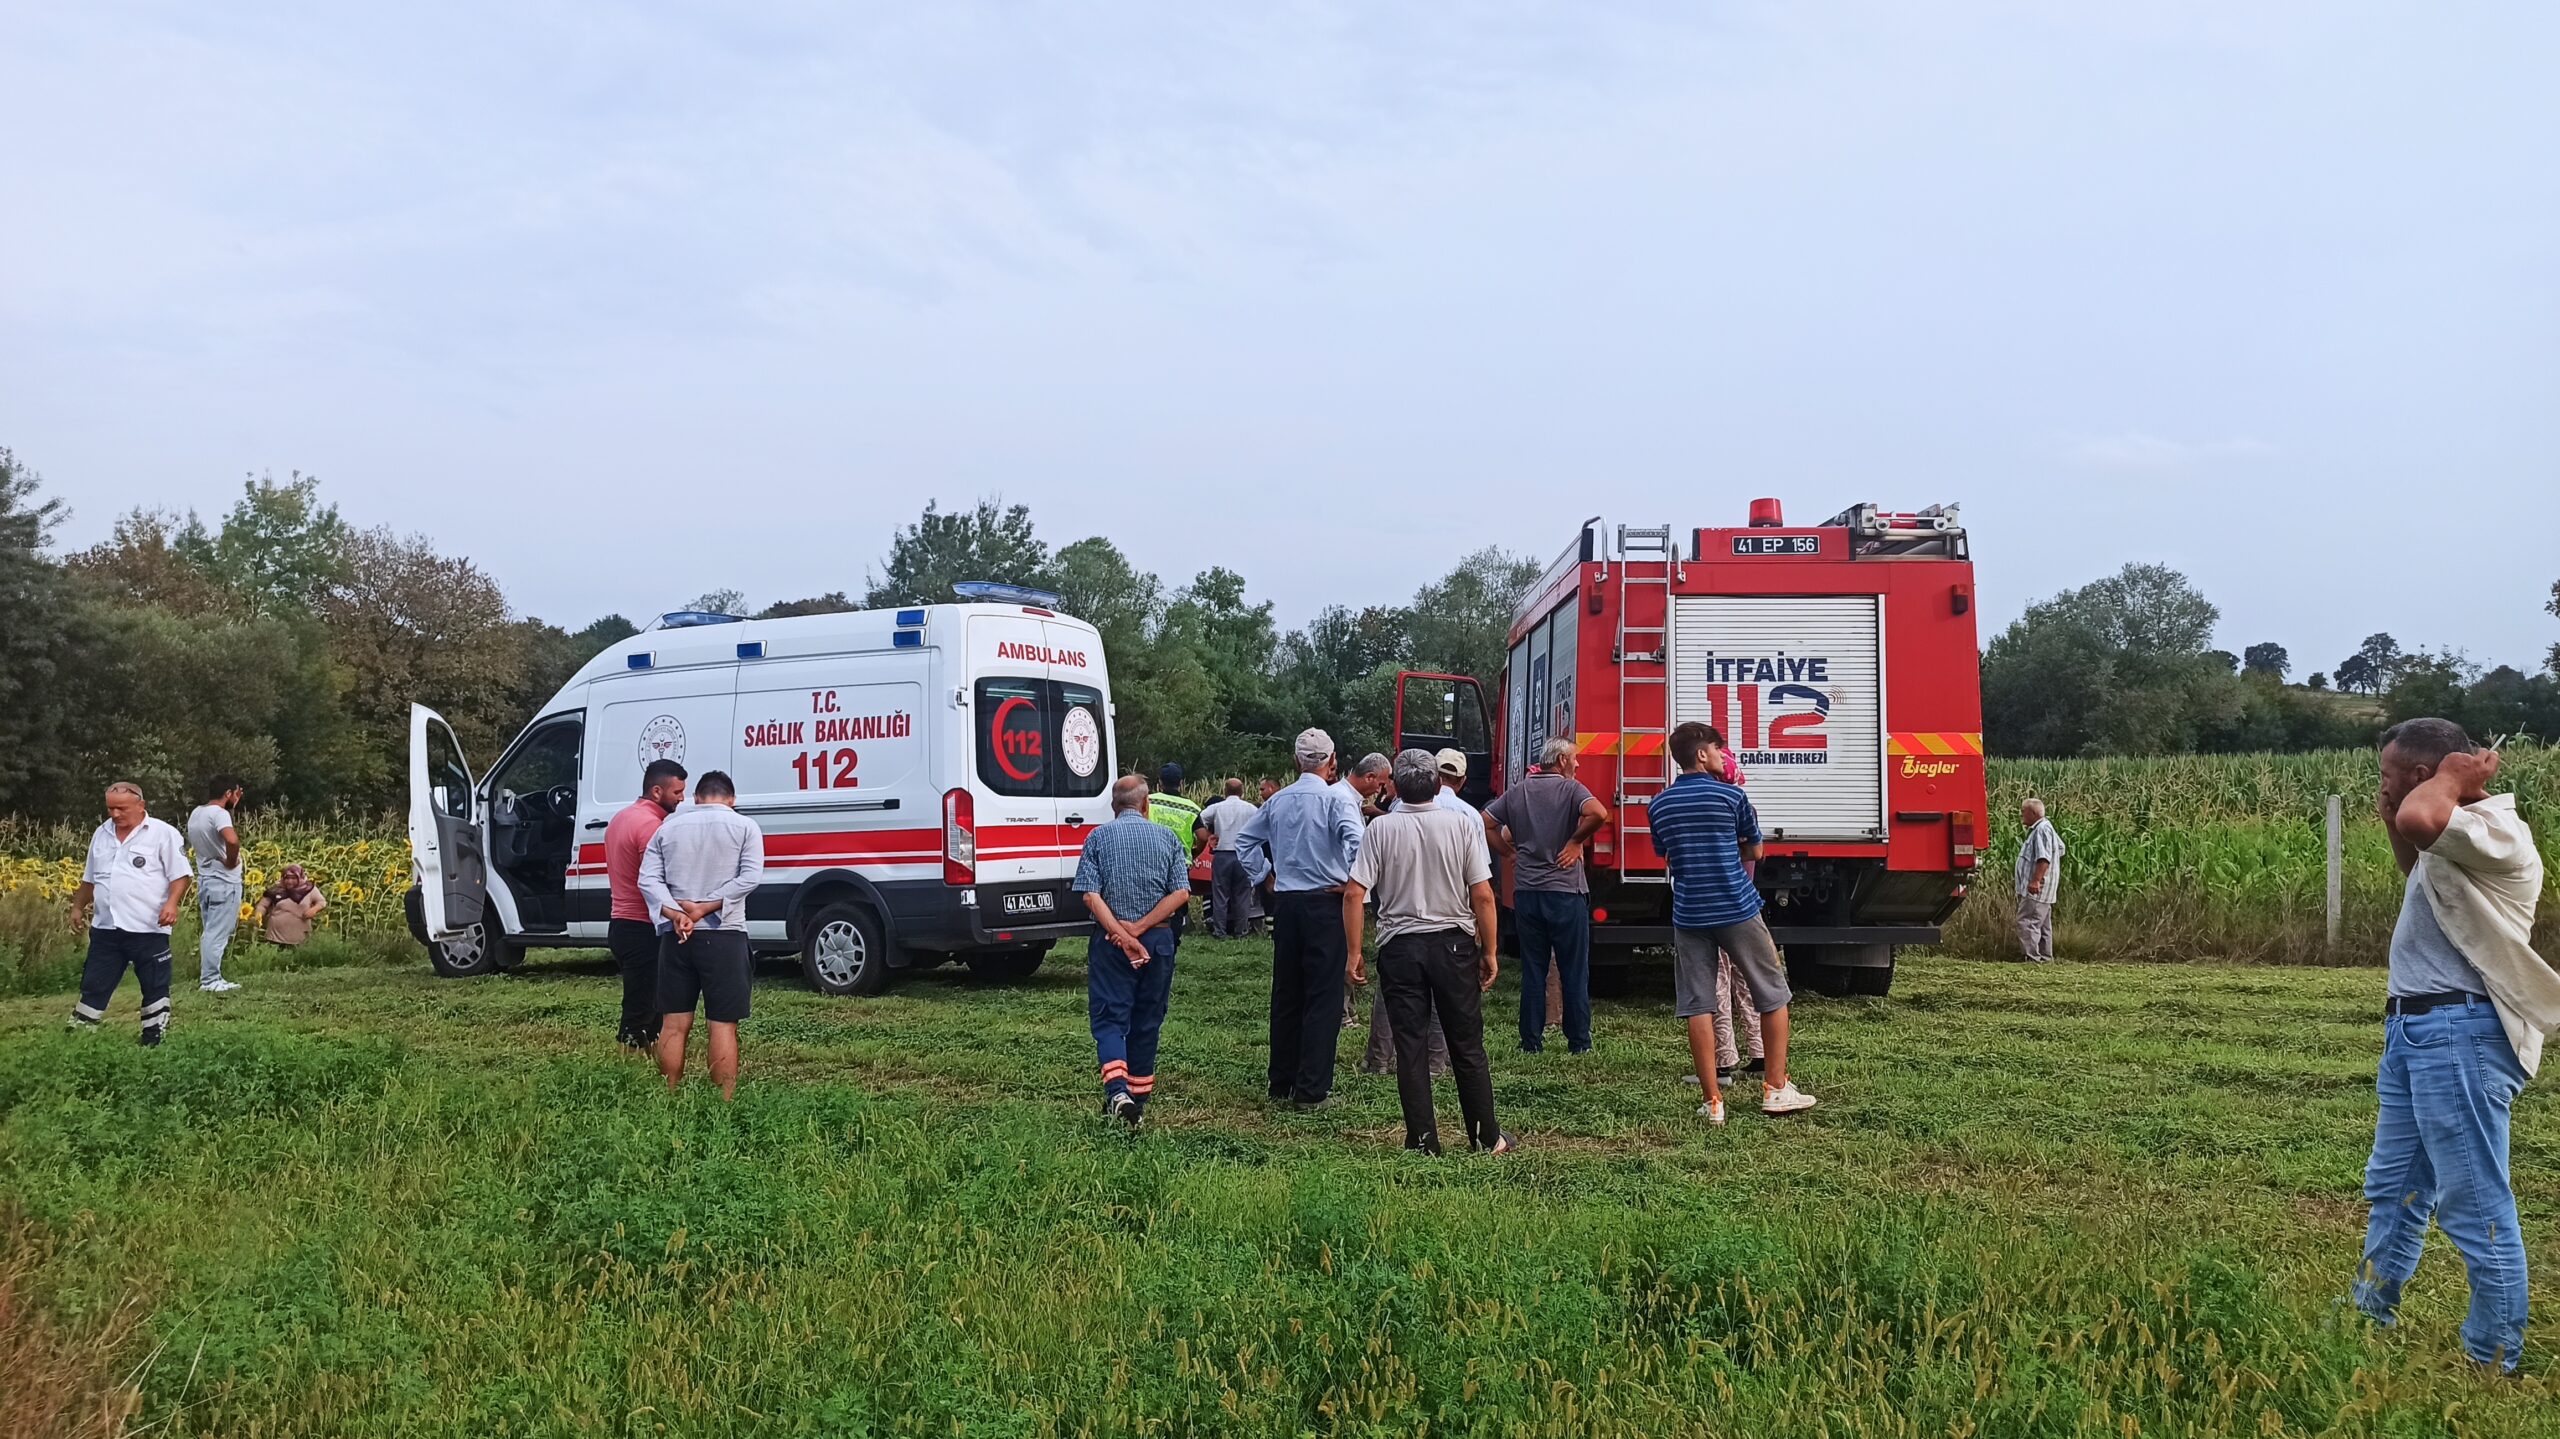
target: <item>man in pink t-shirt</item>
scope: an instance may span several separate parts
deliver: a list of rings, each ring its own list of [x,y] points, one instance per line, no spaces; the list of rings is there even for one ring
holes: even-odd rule
[[[665,818],[683,802],[688,774],[682,764],[663,758],[646,767],[642,796],[617,814],[606,827],[604,845],[611,902],[607,939],[624,987],[618,1040],[627,1049],[646,1054],[654,1049],[661,1023],[656,1000],[656,972],[659,944],[654,918],[637,882],[643,853]]]

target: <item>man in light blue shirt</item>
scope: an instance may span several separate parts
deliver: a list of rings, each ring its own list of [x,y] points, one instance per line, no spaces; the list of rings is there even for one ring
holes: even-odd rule
[[[1347,958],[1340,895],[1359,852],[1362,830],[1358,807],[1330,782],[1337,768],[1334,742],[1324,730],[1307,728],[1292,746],[1300,773],[1297,782],[1273,795],[1245,824],[1237,839],[1237,852],[1253,885],[1271,884],[1275,892],[1271,913],[1275,946],[1270,1014],[1269,1095],[1309,1108],[1330,1098],[1346,981]]]
[[[738,1026],[749,1014],[753,960],[744,907],[760,882],[765,860],[763,836],[754,821],[736,812],[734,786],[727,774],[713,769],[698,777],[693,806],[678,811],[658,828],[643,851],[637,884],[658,923],[660,942],[657,989],[662,1018],[658,1050],[659,1067],[671,1091],[680,1085],[687,1043],[697,1000],[708,1022],[708,1069],[726,1099],[734,1099],[738,1068]]]

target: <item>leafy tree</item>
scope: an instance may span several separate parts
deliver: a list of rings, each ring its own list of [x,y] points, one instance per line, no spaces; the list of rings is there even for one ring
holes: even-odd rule
[[[2398,643],[2387,633],[2377,633],[2367,637],[2356,652],[2335,667],[2334,677],[2339,688],[2348,692],[2380,693],[2392,684],[2405,658]]]
[[[1164,610],[1162,587],[1156,576],[1137,570],[1109,539],[1094,536],[1060,548],[1046,566],[1046,585],[1060,594],[1062,610],[1096,626],[1109,650],[1148,645]]]
[[[2241,658],[2224,649],[2214,649],[2206,652],[2206,658],[2223,674],[2238,674],[2242,666]]]
[[[758,612],[755,618],[766,619],[849,612],[862,608],[847,597],[845,592],[839,590],[812,597],[775,603]]]
[[[1448,574],[1418,590],[1410,606],[1406,657],[1414,667],[1476,677],[1491,689],[1504,667],[1508,629],[1523,597],[1543,572],[1535,560],[1490,547],[1465,556]]]
[[[72,595],[62,573],[47,557],[46,548],[65,511],[60,498],[40,497],[41,477],[0,447],[0,617],[0,766],[0,805],[22,806],[45,781],[63,779],[52,759],[73,715],[59,682],[81,652],[71,631]]]
[[[572,636],[584,652],[585,658],[590,658],[613,645],[640,633],[639,627],[617,613],[599,618]]]
[[[2315,671],[2308,678],[2306,682],[2308,688],[2317,691],[2325,691],[2329,686],[2329,678],[2326,673]]]
[[[2243,668],[2250,673],[2268,675],[2279,681],[2286,677],[2290,669],[2289,655],[2283,645],[2272,642],[2261,642],[2247,647],[2243,657]]]
[[[951,602],[953,583],[971,579],[1041,586],[1050,581],[1048,546],[1036,537],[1028,507],[1019,504],[1004,506],[999,499],[982,498],[970,510],[945,513],[930,501],[916,524],[898,529],[864,600],[864,608]]]
[[[171,548],[242,600],[252,614],[311,614],[347,566],[349,530],[334,506],[318,501],[318,478],[297,473],[280,485],[269,476],[249,478],[219,532],[209,533],[194,515],[171,538]]]
[[[2085,627],[2103,646],[2120,653],[2188,658],[2203,654],[2209,647],[2219,610],[2196,591],[2184,574],[2159,564],[2132,563],[2114,575],[2061,594],[2046,603],[2054,616]]]
[[[2546,654],[2546,671],[2556,678],[2560,678],[2560,643],[2554,643]],[[2545,606],[2546,612],[2560,618],[2560,580],[2555,580],[2551,588],[2550,597]]]
[[[248,612],[245,600],[206,568],[200,558],[212,543],[193,516],[182,521],[165,512],[136,509],[115,520],[109,539],[70,557],[65,565],[96,596],[122,603],[157,608],[181,615],[200,616]]]
[[[525,681],[524,635],[512,624],[500,587],[469,560],[440,555],[426,539],[375,528],[350,535],[348,571],[324,601],[324,615],[359,743],[360,764],[349,778],[352,798],[386,809],[404,801],[408,706],[414,701],[428,702],[448,720],[474,764],[488,764],[514,732]]]
[[[1986,740],[1996,753],[2034,755],[2189,752],[2242,718],[2248,701],[2224,656],[2207,648],[2218,611],[2178,572],[2157,565],[2132,564],[2115,575],[2034,605],[1986,648],[1982,666]]]
[[[723,588],[707,591],[678,607],[684,611],[708,614],[745,616],[746,608],[744,592],[734,588]]]

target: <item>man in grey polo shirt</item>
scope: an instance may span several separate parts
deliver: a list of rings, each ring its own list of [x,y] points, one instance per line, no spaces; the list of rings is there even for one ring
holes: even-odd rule
[[[1577,749],[1568,739],[1549,739],[1540,751],[1540,771],[1523,776],[1485,809],[1487,832],[1497,849],[1514,859],[1514,910],[1522,969],[1519,1035],[1523,1052],[1542,1050],[1550,967],[1558,974],[1563,1024],[1570,1053],[1586,1053],[1592,1046],[1589,982],[1590,905],[1583,863],[1585,846],[1609,818],[1609,808],[1576,779]]]
[[[1351,980],[1365,982],[1360,946],[1364,902],[1376,896],[1381,942],[1378,968],[1395,1035],[1399,1097],[1407,1130],[1407,1148],[1439,1154],[1427,1036],[1435,1015],[1444,1034],[1471,1146],[1500,1154],[1516,1145],[1498,1126],[1482,1034],[1481,996],[1498,975],[1490,856],[1480,824],[1434,802],[1440,783],[1431,754],[1418,749],[1400,751],[1391,769],[1400,806],[1370,823],[1341,896]]]

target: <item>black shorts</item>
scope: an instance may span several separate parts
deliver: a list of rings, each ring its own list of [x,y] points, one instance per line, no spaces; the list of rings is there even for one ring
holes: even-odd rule
[[[699,1000],[705,1019],[714,1023],[736,1023],[748,1018],[753,960],[748,937],[744,932],[697,929],[689,941],[679,942],[672,932],[660,936],[657,984],[658,1008],[663,1015],[692,1015]]]

